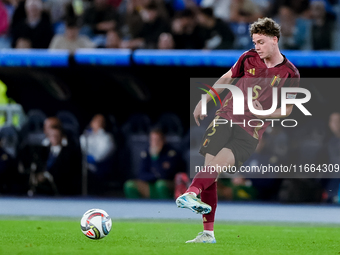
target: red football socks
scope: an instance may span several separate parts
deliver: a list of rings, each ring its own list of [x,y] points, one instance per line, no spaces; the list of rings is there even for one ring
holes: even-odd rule
[[[209,171],[210,166],[206,166],[206,171],[201,171],[197,173],[192,182],[190,186],[185,193],[192,192],[196,194],[196,195],[201,194],[201,201],[211,206],[212,209],[210,213],[202,215],[203,221],[204,230],[213,231],[214,227],[214,223],[215,213],[217,205],[217,181],[218,173],[214,171],[212,172]]]
[[[217,199],[218,201],[217,194],[217,183],[215,180],[214,183],[208,187],[208,188],[201,192],[201,198],[202,202],[203,202],[210,205],[212,209],[210,213],[202,215],[203,220],[203,224],[204,230],[214,231],[214,225],[215,213],[217,205]]]
[[[206,166],[206,171],[201,171],[197,173],[188,189],[187,189],[186,193],[191,192],[195,193],[197,195],[202,192],[206,189],[210,187],[215,181],[218,176],[218,173],[214,171],[211,172],[210,170],[211,166]]]

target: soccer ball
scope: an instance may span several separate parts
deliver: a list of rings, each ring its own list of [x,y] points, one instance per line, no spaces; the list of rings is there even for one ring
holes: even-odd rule
[[[103,238],[108,235],[111,229],[112,223],[111,219],[107,213],[103,210],[99,209],[91,209],[84,213],[80,223],[81,227],[81,231],[82,231],[84,235],[91,239],[99,239]]]

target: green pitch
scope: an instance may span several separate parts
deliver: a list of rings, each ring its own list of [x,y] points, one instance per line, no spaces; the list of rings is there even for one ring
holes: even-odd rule
[[[0,242],[0,254],[35,254],[70,254],[75,255],[94,254],[132,254],[136,255],[147,254],[183,254],[187,255],[194,254],[226,254],[230,255],[237,254],[266,254],[309,254],[340,254],[340,226],[311,226],[277,225],[253,224],[217,223],[215,233],[217,244],[184,244],[186,240],[194,238],[202,229],[201,224],[196,221],[177,222],[173,221],[113,221],[113,227],[111,233],[102,240],[90,240],[81,233],[78,220],[68,219],[38,220],[20,219],[1,219],[0,223],[1,227]]]

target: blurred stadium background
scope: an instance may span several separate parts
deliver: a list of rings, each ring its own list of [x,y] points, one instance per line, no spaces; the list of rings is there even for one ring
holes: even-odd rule
[[[282,28],[280,47],[283,53],[299,70],[302,78],[338,78],[340,65],[340,2],[336,0],[303,0],[299,1],[279,0],[129,0],[43,0],[0,0],[0,7],[0,128],[1,146],[0,171],[0,192],[2,196],[40,197],[61,195],[70,196],[125,198],[123,183],[138,176],[142,152],[148,147],[149,134],[153,127],[162,127],[166,138],[186,164],[180,171],[188,173],[190,147],[189,130],[194,124],[189,107],[190,95],[190,78],[205,77],[218,78],[228,70],[245,50],[253,48],[248,33],[248,25],[260,17],[269,16],[279,22]],[[305,86],[312,92],[312,101],[308,106],[314,117],[304,118],[296,110],[292,116],[300,121],[298,127],[288,131],[276,128],[267,131],[265,148],[253,162],[309,164],[329,163],[340,164],[340,115],[334,115],[333,129],[329,126],[331,113],[340,112],[338,100],[339,85],[326,79],[324,86]],[[51,192],[39,187],[40,179],[38,173],[45,172],[48,159],[42,157],[40,148],[45,137],[44,126],[45,119],[56,116],[60,120],[67,137],[81,151],[80,135],[88,135],[91,119],[97,114],[102,114],[106,121],[106,131],[113,137],[114,149],[109,158],[91,170],[89,155],[83,151],[77,162],[62,161],[71,172],[60,171],[63,176],[55,180],[59,190],[66,186],[75,186],[63,194],[50,187]],[[227,194],[221,189],[220,200],[236,200],[265,202],[338,203],[339,178],[329,179],[287,180],[274,178],[270,181],[242,179],[240,183],[221,183],[222,187],[227,187],[233,191]],[[105,172],[103,176],[91,176],[96,172]],[[67,181],[71,176],[77,178],[75,182]],[[44,175],[43,181],[51,179]]]

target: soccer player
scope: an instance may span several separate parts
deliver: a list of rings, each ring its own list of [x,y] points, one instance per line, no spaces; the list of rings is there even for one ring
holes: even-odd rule
[[[249,29],[255,48],[243,53],[233,67],[214,84],[231,84],[236,78],[240,78],[235,85],[242,90],[245,100],[244,115],[233,115],[233,95],[229,92],[226,96],[221,107],[216,113],[215,118],[227,120],[229,124],[220,125],[210,124],[205,133],[200,151],[205,158],[205,171],[198,172],[186,192],[177,198],[176,203],[178,207],[187,208],[197,213],[202,214],[204,231],[198,234],[195,239],[187,241],[187,243],[217,243],[214,234],[214,221],[217,202],[217,183],[218,173],[215,167],[241,166],[255,150],[259,140],[266,128],[271,122],[264,119],[273,119],[284,118],[290,115],[294,105],[287,104],[285,115],[281,115],[281,108],[277,108],[271,115],[255,115],[251,113],[246,102],[248,97],[247,88],[252,87],[253,106],[257,110],[266,110],[272,107],[272,87],[278,87],[278,98],[281,98],[280,87],[298,87],[300,75],[297,69],[279,50],[278,43],[280,36],[280,26],[270,18],[262,18],[251,24]],[[197,104],[193,114],[196,122],[200,126],[199,120],[203,120],[205,116],[201,114],[202,101]],[[287,93],[285,98],[296,98],[296,93]],[[216,93],[221,93],[223,89],[215,88]],[[207,102],[212,98],[207,97]],[[251,120],[251,126],[247,123]],[[196,198],[200,193],[200,199]],[[232,122],[238,124],[230,124]]]

